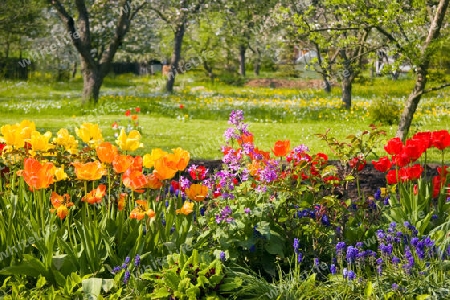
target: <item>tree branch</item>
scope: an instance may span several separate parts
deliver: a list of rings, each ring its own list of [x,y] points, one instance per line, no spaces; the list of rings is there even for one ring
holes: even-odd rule
[[[439,86],[434,87],[424,90],[422,94],[424,94],[439,90],[440,90],[446,87],[450,86],[450,83],[448,82],[446,83],[445,83]]]
[[[403,53],[404,51],[403,47],[400,44],[397,39],[395,39],[393,35],[385,30],[385,29],[378,25],[374,27],[376,29],[386,37],[387,37],[389,41],[393,42],[398,49]]]

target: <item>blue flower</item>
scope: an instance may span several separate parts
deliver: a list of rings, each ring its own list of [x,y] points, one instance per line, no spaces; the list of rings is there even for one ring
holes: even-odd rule
[[[348,279],[350,280],[354,280],[356,277],[356,273],[354,271],[350,270],[348,272]]]
[[[343,277],[344,279],[347,278],[348,272],[347,268],[344,268],[343,271]]]
[[[294,238],[294,244],[293,242],[294,251],[297,251],[299,247],[299,242],[298,238]]]
[[[381,258],[380,258],[376,259],[376,261],[377,265],[381,265],[383,263],[383,259]]]
[[[319,258],[314,258],[314,264],[315,266],[319,266]]]
[[[336,268],[335,264],[331,264],[330,269],[332,275],[335,275],[336,273]]]
[[[125,273],[123,281],[123,283],[127,284],[128,280],[129,280],[131,275],[130,273],[131,272],[127,270]]]
[[[226,255],[224,251],[221,251],[220,254],[220,260],[224,262],[226,259]]]
[[[396,289],[397,291],[399,287],[398,284],[394,283],[392,285],[392,290],[396,291]]]
[[[336,246],[336,254],[338,255],[342,254],[344,249],[345,249],[346,245],[345,242],[338,242]]]
[[[350,263],[355,261],[356,257],[359,252],[360,251],[356,248],[352,246],[348,246],[347,250],[347,254],[346,257],[348,262]]]
[[[135,257],[134,262],[135,267],[139,266],[140,262],[140,257],[138,253]]]
[[[364,244],[363,242],[358,242],[355,244],[356,248],[362,248]]]
[[[301,263],[303,259],[303,255],[300,251],[298,254],[297,261],[299,263]]]
[[[399,258],[395,256],[393,256],[392,259],[392,263],[396,265],[399,263],[400,263],[400,258]]]
[[[127,256],[125,259],[125,264],[129,264],[130,262],[130,257]]]

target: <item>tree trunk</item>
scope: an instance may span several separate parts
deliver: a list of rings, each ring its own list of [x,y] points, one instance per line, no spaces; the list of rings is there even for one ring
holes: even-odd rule
[[[418,68],[416,82],[414,88],[412,92],[409,96],[406,102],[405,107],[400,117],[399,125],[396,134],[397,137],[404,141],[408,135],[409,129],[412,123],[413,117],[416,110],[420,101],[426,86],[428,69],[428,64],[422,65]]]
[[[171,59],[171,72],[167,75],[167,79],[166,90],[169,93],[173,93],[173,89],[177,72],[178,72],[179,62],[181,58],[181,52],[183,40],[185,32],[185,21],[183,21],[177,28],[175,32],[174,49]]]
[[[212,66],[211,67],[205,59],[203,62],[203,66],[206,72],[208,77],[210,78],[212,84],[213,82],[214,84],[214,75],[213,71]]]
[[[246,47],[245,45],[241,45],[240,48],[240,75],[243,77],[247,76],[246,75],[246,68],[245,64],[246,60]]]
[[[342,98],[343,104],[345,109],[349,109],[351,108],[352,88],[352,80],[351,76],[346,76],[344,75],[342,82]]]
[[[405,140],[408,134],[411,123],[412,123],[413,117],[421,98],[424,93],[427,80],[428,69],[430,64],[431,54],[430,48],[433,41],[434,41],[439,37],[441,28],[443,23],[450,0],[440,0],[438,5],[426,39],[421,48],[420,62],[417,72],[417,79],[413,91],[409,96],[404,109],[401,115],[397,131],[396,136],[402,138],[400,139]]]
[[[254,75],[259,76],[261,67],[261,51],[258,49],[256,49],[256,56],[254,60]]]
[[[104,77],[100,73],[98,69],[92,67],[87,64],[82,62],[83,86],[83,104],[89,103],[92,101],[95,106],[98,102],[99,97],[99,93]]]

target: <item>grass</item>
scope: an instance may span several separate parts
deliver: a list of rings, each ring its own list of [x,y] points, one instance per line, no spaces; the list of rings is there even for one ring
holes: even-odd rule
[[[163,80],[147,77],[136,77],[127,75],[106,79],[101,91],[102,95],[99,106],[94,109],[81,106],[80,100],[82,81],[78,78],[69,83],[57,83],[32,81],[26,82],[0,82],[0,125],[18,122],[23,119],[32,119],[40,130],[50,130],[55,134],[59,128],[66,127],[74,134],[74,128],[85,122],[99,123],[107,140],[115,140],[111,124],[116,121],[122,124],[126,124],[125,110],[140,107],[139,121],[142,128],[144,149],[139,150],[139,154],[147,153],[153,148],[159,147],[167,150],[179,146],[189,150],[194,158],[209,159],[220,159],[220,147],[223,143],[223,133],[227,126],[228,114],[235,109],[242,109],[254,135],[257,146],[268,151],[278,139],[290,139],[292,146],[304,143],[314,152],[324,152],[334,158],[323,141],[319,140],[315,135],[331,129],[331,134],[340,140],[349,135],[368,129],[373,120],[370,109],[378,99],[387,99],[402,106],[413,82],[410,78],[396,81],[385,78],[378,78],[354,84],[353,109],[349,111],[341,109],[340,91],[336,86],[330,95],[318,90],[273,89],[269,88],[230,87],[222,84],[201,83],[186,75],[177,78],[179,86],[176,94],[168,95],[160,92]],[[450,113],[450,100],[448,92],[442,91],[423,99],[416,114],[411,131],[445,129]],[[395,135],[396,125],[380,126],[387,132],[386,139]],[[382,144],[376,153],[383,154]],[[440,160],[437,155],[431,159]]]

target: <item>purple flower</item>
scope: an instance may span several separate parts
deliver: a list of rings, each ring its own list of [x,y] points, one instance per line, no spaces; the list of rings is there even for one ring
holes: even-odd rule
[[[336,268],[335,264],[331,264],[330,269],[332,275],[335,275],[336,273]]]
[[[377,230],[376,235],[379,240],[383,240],[385,237],[384,231],[381,229],[379,230]]]
[[[392,259],[392,263],[396,265],[399,263],[400,263],[400,258],[399,258],[395,256],[393,256]]]
[[[125,263],[123,263],[121,267],[123,268],[121,269],[126,269],[127,268],[127,264]]]
[[[297,253],[299,246],[299,242],[298,238],[294,238],[293,246],[294,248],[294,252]]]
[[[355,245],[356,248],[363,248],[364,244],[363,242],[357,242]]]
[[[338,242],[336,246],[336,253],[338,256],[342,254],[346,246],[346,243],[344,242]]]
[[[140,257],[138,253],[135,257],[134,262],[135,267],[139,266],[140,262]]]
[[[228,123],[237,126],[241,125],[240,124],[244,119],[244,112],[241,110],[233,110],[230,114]]]
[[[314,264],[316,267],[319,266],[319,258],[314,258]]]
[[[129,280],[131,275],[130,273],[131,272],[127,270],[125,273],[123,281],[124,284],[127,284],[128,280]]]
[[[398,284],[394,283],[392,285],[392,290],[396,291],[396,289],[397,291],[399,287]]]
[[[381,265],[383,263],[383,259],[381,258],[380,258],[376,259],[376,261],[377,265]]]
[[[359,251],[358,249],[352,246],[348,246],[347,249],[347,256],[346,254],[347,262],[349,262],[350,263],[355,261],[357,255]]]
[[[413,237],[411,240],[411,245],[414,245],[412,246],[417,247],[419,240],[417,237]]]
[[[121,271],[122,268],[119,266],[115,266],[117,267],[114,267],[112,272],[115,274]]]
[[[303,258],[303,254],[300,252],[299,251],[297,258],[297,262],[300,263],[302,262]]]
[[[224,262],[226,259],[226,255],[224,251],[221,251],[220,254],[220,260]]]
[[[354,271],[350,270],[348,272],[348,279],[350,280],[354,280],[356,277],[356,273]]]
[[[374,195],[375,200],[380,200],[381,198],[381,189],[378,188]]]
[[[190,187],[191,183],[188,179],[182,176],[181,175],[179,180],[180,188],[184,190]]]
[[[250,208],[245,208],[244,211],[244,213],[248,214],[252,213],[251,212]]]
[[[127,256],[125,259],[125,264],[129,264],[130,262],[130,257]]]

